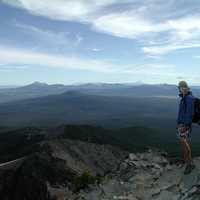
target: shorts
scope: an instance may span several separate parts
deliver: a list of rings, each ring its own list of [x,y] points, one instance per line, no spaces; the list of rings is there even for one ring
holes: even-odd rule
[[[180,132],[180,130],[178,127],[177,132],[176,134],[178,139],[184,138],[189,139],[191,138],[192,127],[190,127],[184,132]]]

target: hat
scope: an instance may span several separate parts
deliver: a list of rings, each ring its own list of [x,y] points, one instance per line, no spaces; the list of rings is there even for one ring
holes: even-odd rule
[[[189,88],[187,82],[185,81],[180,81],[178,85],[178,87]]]

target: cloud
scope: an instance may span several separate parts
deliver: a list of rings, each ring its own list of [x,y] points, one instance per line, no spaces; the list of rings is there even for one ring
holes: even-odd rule
[[[110,63],[105,61],[92,59],[83,59],[76,57],[70,57],[58,55],[54,55],[43,53],[34,52],[26,50],[20,49],[16,49],[10,48],[0,47],[0,64],[10,66],[8,65],[13,65],[17,66],[21,65],[32,66],[40,66],[55,67],[69,69],[75,69],[88,70],[100,72],[113,72],[118,67]]]
[[[75,0],[77,1],[69,0],[56,0],[52,1],[46,0],[3,0],[3,2],[13,6],[27,10],[30,13],[34,15],[46,17],[53,20],[74,21],[86,24],[93,30],[111,35],[117,37],[132,39],[136,40],[140,42],[142,51],[150,56],[163,55],[180,49],[199,48],[200,40],[200,17],[199,13],[200,5],[197,1],[192,1],[188,2],[181,0],[179,1],[175,0],[171,0],[167,2],[163,0],[145,0],[141,1],[137,0]],[[77,44],[81,41],[77,40]]]
[[[74,46],[77,46],[82,42],[83,38],[81,35],[78,34],[74,37],[76,37],[76,39],[74,43]]]
[[[4,64],[0,65],[0,71],[5,72],[10,72],[18,70],[27,70],[29,67],[25,65],[9,65]]]
[[[58,32],[47,30],[42,29],[32,25],[23,24],[15,22],[15,26],[21,29],[27,34],[30,36],[31,36],[36,39],[37,43],[42,44],[40,43],[50,46],[48,45],[55,46],[65,46],[70,42],[68,38],[69,32]]]
[[[40,52],[29,51],[25,49],[17,49],[5,47],[0,47],[0,69],[5,70],[15,70],[28,68],[37,66],[42,67],[62,68],[65,69],[74,69],[91,71],[96,72],[116,74],[135,75],[144,75],[169,76],[173,77],[177,76],[176,69],[174,65],[158,63],[134,66],[135,65],[123,65],[125,66],[115,64],[109,61],[93,59],[88,59],[76,57],[71,57],[60,55],[56,55],[48,54]]]
[[[159,46],[155,46],[145,47],[142,48],[145,53],[152,55],[161,55],[169,53],[169,52],[181,49],[195,48],[199,48],[200,46],[200,40],[199,43],[191,44],[193,43],[189,44],[173,44],[173,43],[171,44]]]
[[[26,10],[34,15],[43,16],[52,19],[57,20],[72,21],[76,21],[88,24],[95,29],[101,32],[105,32],[109,34],[121,37],[133,38],[140,34],[147,32],[157,32],[164,27],[160,24],[154,24],[143,16],[142,15],[142,7],[133,8],[129,11],[124,10],[119,12],[118,9],[111,8],[111,6],[117,6],[127,4],[134,4],[135,0],[124,0],[123,3],[119,0],[75,0],[77,1],[69,0],[68,1],[62,0],[57,0],[53,1],[45,0],[40,1],[34,0],[3,0],[3,2],[13,6],[16,6]]]
[[[174,65],[170,64],[155,63],[153,64],[147,64],[141,65],[134,67],[136,66],[130,67],[128,68],[123,70],[123,73],[126,73],[136,75],[148,75],[165,76],[169,76],[173,77],[177,76],[177,74],[176,67]]]
[[[14,26],[20,29],[20,33],[25,35],[24,36],[28,39],[26,40],[29,41],[34,45],[34,48],[41,49],[46,49],[50,50],[50,49],[56,52],[60,50],[64,50],[68,48],[74,47],[78,47],[82,41],[84,39],[83,38],[80,34],[76,34],[74,35],[69,32],[64,31],[50,30],[42,28],[37,27],[37,26],[25,24],[20,23],[15,20],[14,22]]]
[[[178,19],[172,20],[167,21],[165,25],[167,32],[168,37],[166,41],[163,38],[164,44],[160,45],[159,42],[154,41],[154,45],[146,46],[142,48],[143,51],[148,54],[153,55],[160,55],[167,54],[167,53],[181,49],[198,48],[200,47],[200,15],[194,15],[190,16],[184,17]],[[162,35],[161,38],[162,40]]]
[[[96,48],[92,48],[91,51],[97,52],[102,51],[102,49]]]
[[[95,13],[101,8],[117,2],[117,0],[77,0],[75,1],[71,0],[65,1],[67,0],[56,0],[52,1],[46,0],[39,1],[41,0],[3,0],[3,2],[8,4],[14,6],[25,9],[31,13],[35,15],[47,17],[51,19],[62,20],[72,20],[83,21],[87,21],[87,20],[91,14],[92,16],[94,12]]]

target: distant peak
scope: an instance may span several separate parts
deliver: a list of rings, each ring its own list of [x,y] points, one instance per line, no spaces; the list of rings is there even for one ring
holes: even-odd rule
[[[32,83],[24,86],[21,88],[32,88],[45,87],[49,85],[46,83],[41,82],[37,81],[36,81]]]
[[[47,85],[49,84],[42,82],[36,81],[31,84],[29,85]]]

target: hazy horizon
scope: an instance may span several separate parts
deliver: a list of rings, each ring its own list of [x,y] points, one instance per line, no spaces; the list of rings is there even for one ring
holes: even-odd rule
[[[176,84],[172,84],[163,82],[159,83],[153,83],[137,82],[80,82],[68,83],[68,84],[56,82],[53,83],[37,81],[35,81],[28,83],[19,85],[15,84],[17,85],[9,84],[0,84],[0,89],[3,88],[20,87],[29,85],[37,83],[52,85],[56,84],[67,85],[65,86],[70,85],[76,85],[93,84],[115,84],[132,85],[178,85]],[[195,87],[200,87],[200,83],[199,85],[195,84],[190,84],[190,86]]]

